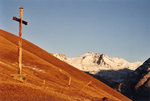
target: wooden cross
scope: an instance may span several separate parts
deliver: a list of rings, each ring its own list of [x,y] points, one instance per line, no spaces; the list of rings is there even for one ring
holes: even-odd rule
[[[20,10],[19,14],[19,18],[15,17],[13,17],[13,20],[17,21],[18,23],[19,21],[19,40],[18,47],[19,45],[18,50],[18,56],[19,54],[18,59],[18,65],[19,69],[18,74],[21,75],[22,74],[21,70],[22,72],[22,24],[28,25],[28,22],[27,22],[23,20],[22,21],[23,13],[23,8],[19,8]]]

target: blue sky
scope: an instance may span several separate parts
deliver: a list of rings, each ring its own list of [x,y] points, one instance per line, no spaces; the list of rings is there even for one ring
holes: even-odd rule
[[[12,17],[15,16],[19,17],[19,7],[24,7],[23,14],[23,19],[29,22],[28,26],[23,25],[23,38],[24,38],[30,41],[51,53],[63,53],[70,57],[74,57],[79,56],[87,52],[94,52],[103,53],[111,57],[120,57],[125,59],[131,62],[140,61],[144,61],[150,57],[150,5],[150,0],[0,0],[0,28],[7,31],[18,35],[18,23],[12,20]]]

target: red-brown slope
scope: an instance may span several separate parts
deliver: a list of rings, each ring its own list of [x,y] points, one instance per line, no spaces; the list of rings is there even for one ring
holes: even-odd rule
[[[13,74],[17,73],[18,66],[17,65],[17,59],[18,37],[12,34],[2,30],[0,30],[0,85],[4,84],[8,85],[8,89],[7,86],[6,86],[2,93],[5,91],[8,92],[11,83],[15,93],[15,96],[16,94],[19,100],[19,96],[17,94],[19,86],[20,87],[26,89],[32,89],[31,91],[29,90],[22,91],[25,93],[28,93],[29,95],[38,96],[38,92],[41,92],[41,96],[47,95],[46,99],[45,99],[41,97],[38,99],[50,100],[47,98],[51,98],[51,100],[83,100],[100,100],[104,99],[104,97],[107,99],[116,100],[129,101],[131,100],[116,91],[112,89],[103,83],[97,80],[83,72],[80,71],[66,63],[56,58],[52,55],[39,47],[25,40],[23,40],[23,73],[27,74],[28,75],[26,83],[19,83],[19,81],[17,81],[11,78],[10,75]],[[12,96],[12,99],[17,99],[16,97]],[[30,96],[26,96],[28,97],[26,99],[30,100]],[[71,81],[71,85],[69,87],[69,81]],[[20,99],[21,98],[25,97],[23,96],[20,95]],[[31,96],[33,100],[34,97]],[[14,82],[16,86],[14,86]],[[0,98],[2,97],[1,95]]]

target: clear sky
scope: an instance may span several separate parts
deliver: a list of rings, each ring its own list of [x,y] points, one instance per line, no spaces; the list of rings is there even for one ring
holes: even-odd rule
[[[23,38],[24,38],[30,41],[51,53],[63,53],[70,57],[74,57],[79,56],[87,52],[92,52],[103,53],[111,57],[120,57],[125,59],[131,62],[140,61],[144,61],[150,57],[150,0],[0,0],[0,28],[7,31],[18,35],[18,22],[12,20],[13,16],[19,17],[19,7],[23,7],[23,19],[29,22],[28,26],[23,25]]]

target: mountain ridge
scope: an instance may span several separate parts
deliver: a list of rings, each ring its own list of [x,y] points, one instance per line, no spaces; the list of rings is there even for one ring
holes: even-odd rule
[[[109,81],[119,82],[123,81],[123,80],[127,75],[129,73],[134,70],[141,65],[142,65],[142,62],[137,62],[131,63],[125,60],[126,59],[118,58],[112,58],[104,54],[89,52],[87,53],[86,53],[78,57],[72,58],[67,58],[65,54],[54,53],[53,55],[63,61],[64,61],[69,64],[72,65],[78,69],[85,72],[88,72],[93,75],[97,75],[102,77]],[[112,70],[112,73],[111,71],[106,73],[106,72],[103,73],[103,71],[106,71],[108,70]],[[121,75],[121,77],[120,77],[117,75]],[[122,70],[122,71],[120,71],[118,70]],[[117,72],[114,71],[119,71]],[[121,74],[122,72],[122,76]],[[123,70],[124,69],[124,72]],[[102,73],[99,73],[100,72]]]
[[[87,62],[91,62],[88,64],[94,63],[100,66],[109,65],[104,67],[110,68],[109,67],[109,66],[117,64],[119,66],[117,66],[118,68],[112,68],[114,69],[120,69],[119,67],[121,66],[121,70],[122,68],[121,64],[122,65],[126,65],[126,66],[127,67],[133,70],[134,68],[134,70],[144,62],[129,62],[126,60],[122,58],[114,57],[112,57],[112,58],[104,54],[89,52],[86,53],[78,57],[74,57],[68,58],[65,54],[57,53],[52,53],[54,56],[63,61],[65,61],[70,64],[75,65],[77,64],[75,64],[70,62],[71,60],[79,58],[83,60],[79,60],[82,61],[84,60],[85,62],[89,61]],[[133,65],[133,69],[132,66],[128,66],[128,65]],[[88,60],[86,61],[85,61],[86,58]],[[112,64],[113,61],[115,64]],[[116,66],[114,66],[112,67],[116,67]],[[127,65],[125,64],[129,64]],[[134,66],[135,64],[135,68]],[[125,67],[125,66],[122,66],[124,67]]]

